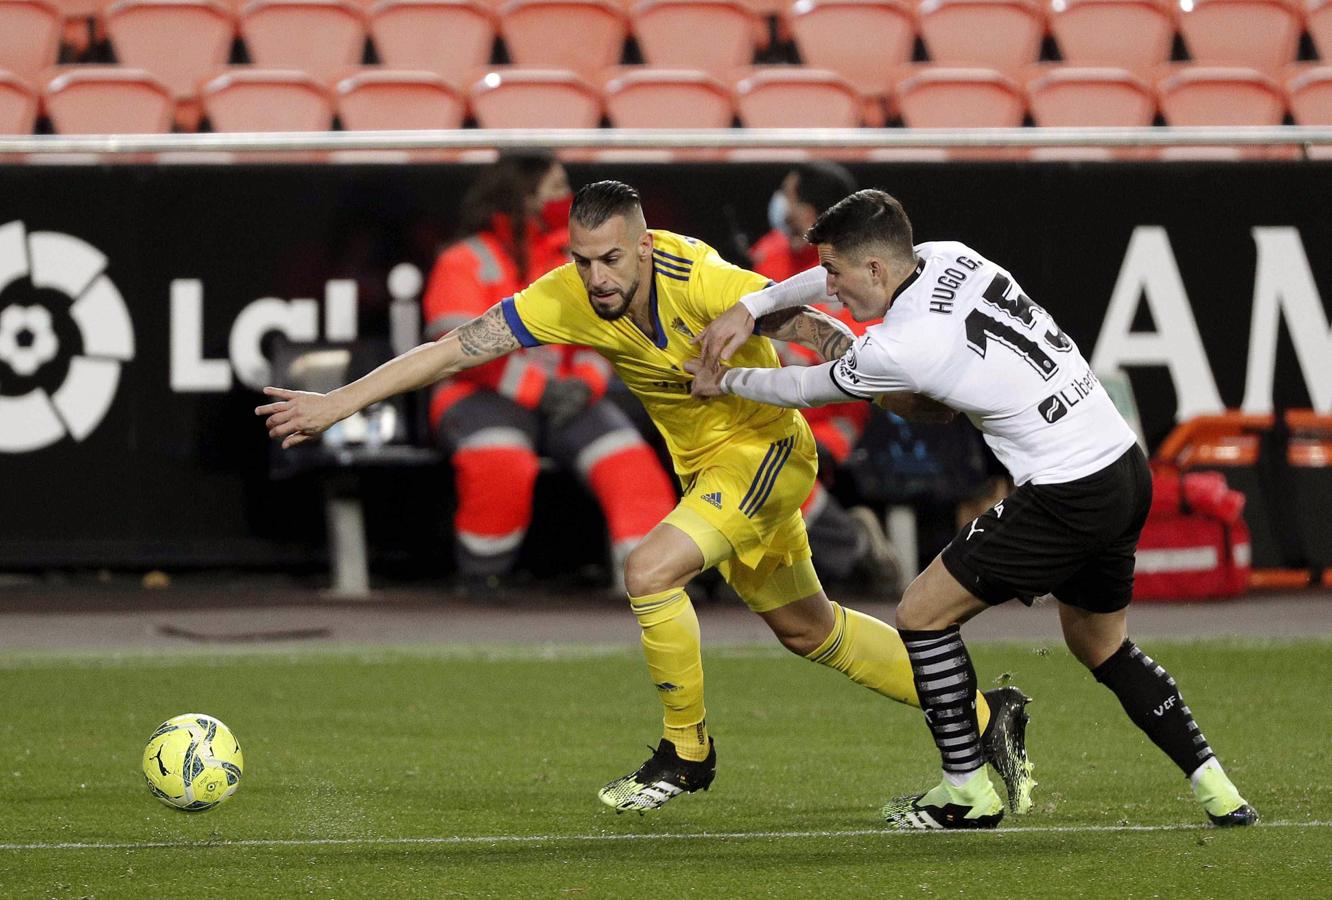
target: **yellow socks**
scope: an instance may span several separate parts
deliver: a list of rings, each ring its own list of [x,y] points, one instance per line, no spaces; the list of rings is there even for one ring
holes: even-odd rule
[[[833,602],[835,618],[833,630],[821,645],[805,658],[841,672],[857,683],[893,700],[919,708],[911,664],[904,645],[896,630],[879,620]],[[989,707],[982,694],[977,692],[976,709],[979,728],[983,734],[990,717]]]
[[[641,640],[650,675],[664,707],[664,736],[673,743],[681,759],[696,761],[706,759],[708,752],[708,737],[705,718],[699,624],[692,605],[682,587],[630,599],[630,605],[642,629]]]

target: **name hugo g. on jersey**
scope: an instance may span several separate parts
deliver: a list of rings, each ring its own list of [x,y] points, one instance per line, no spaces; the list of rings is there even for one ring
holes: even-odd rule
[[[920,392],[967,415],[1017,482],[1062,483],[1093,473],[1116,459],[1136,439],[1072,340],[1060,330],[1048,312],[1028,298],[1008,272],[959,242],[930,242],[915,247],[921,264],[898,294],[882,322],[871,327],[832,370],[833,381],[848,394],[861,397],[902,390]]]

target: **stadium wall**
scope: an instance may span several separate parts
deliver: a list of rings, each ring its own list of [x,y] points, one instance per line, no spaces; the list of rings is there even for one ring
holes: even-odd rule
[[[338,340],[386,335],[393,291],[412,287],[411,268],[426,276],[474,169],[465,165],[0,166],[0,307],[46,307],[56,344],[33,338],[41,323],[29,317],[1,323],[0,407],[0,567],[108,563],[279,565],[316,559],[323,545],[319,486],[306,480],[270,483],[270,446],[251,412],[267,379],[271,335],[282,330],[295,340]],[[1122,365],[1135,387],[1148,443],[1155,445],[1179,417],[1221,409],[1305,406],[1332,412],[1332,337],[1328,329],[1332,228],[1322,203],[1332,187],[1332,163],[980,163],[851,165],[861,184],[885,187],[904,200],[920,240],[961,239],[1010,269],[1032,299],[1048,308],[1100,371]],[[787,169],[782,163],[676,165],[572,165],[574,183],[615,176],[640,187],[650,224],[700,237],[734,260],[766,229],[766,203]],[[448,478],[437,473],[406,480],[383,475],[369,485],[402,528],[383,537],[401,554],[438,552],[438,511]]]

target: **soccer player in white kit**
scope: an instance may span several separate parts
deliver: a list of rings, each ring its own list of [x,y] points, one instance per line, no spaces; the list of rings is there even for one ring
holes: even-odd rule
[[[1253,825],[1258,816],[1229,780],[1167,671],[1127,638],[1126,614],[1132,591],[1135,548],[1152,499],[1149,468],[1135,438],[1076,346],[1005,270],[958,241],[914,244],[910,223],[900,203],[882,190],[859,190],[824,212],[805,237],[818,248],[822,266],[743,298],[699,336],[704,359],[692,365],[695,396],[729,394],[797,409],[860,398],[884,405],[938,403],[967,415],[1018,485],[1012,494],[967,525],[906,591],[895,620],[907,648],[926,720],[942,757],[942,783],[924,794],[891,801],[883,810],[889,825],[901,829],[992,828],[1003,816],[1003,805],[986,775],[974,710],[976,676],[959,625],[988,607],[1016,597],[1029,605],[1038,595],[1055,595],[1068,648],[1118,699],[1132,721],[1181,768],[1214,825]],[[752,334],[755,320],[777,309],[824,301],[827,295],[844,302],[858,322],[881,318],[838,360],[808,367],[723,369],[719,365]]]

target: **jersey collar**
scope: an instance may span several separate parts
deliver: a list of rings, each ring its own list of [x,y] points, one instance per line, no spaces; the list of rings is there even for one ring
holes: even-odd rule
[[[654,269],[650,286],[649,307],[651,320],[655,333],[652,338],[654,344],[659,350],[667,347],[668,337],[661,323],[658,301],[657,280],[657,274]]]
[[[925,265],[925,260],[917,256],[917,263],[915,268],[911,274],[902,282],[894,292],[890,300],[889,309],[899,296],[911,287],[923,272]]]

